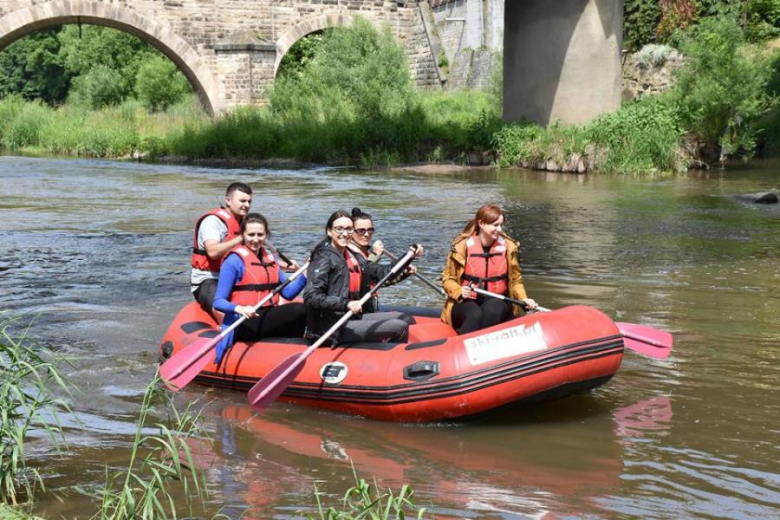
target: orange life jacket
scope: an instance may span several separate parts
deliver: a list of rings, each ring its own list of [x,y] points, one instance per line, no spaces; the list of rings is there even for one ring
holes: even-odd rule
[[[228,209],[219,207],[214,209],[203,215],[196,221],[191,263],[192,268],[205,271],[219,272],[221,267],[222,259],[213,260],[208,257],[205,249],[198,249],[198,234],[199,228],[203,220],[207,217],[213,215],[220,219],[227,227],[228,231],[225,241],[231,240],[240,234],[240,223]]]
[[[353,300],[359,300],[361,296],[362,273],[359,262],[352,252],[346,247],[344,251],[345,260],[346,260],[349,272],[349,298]]]
[[[242,244],[232,249],[225,258],[234,253],[240,257],[244,264],[244,276],[236,283],[230,296],[230,302],[242,306],[254,306],[271,291],[280,285],[279,274],[279,267],[274,257],[266,252],[263,248],[259,248],[257,255]],[[277,305],[279,300],[278,293],[262,307]]]
[[[489,251],[485,252],[478,236],[472,236],[467,240],[466,263],[461,282],[462,287],[473,283],[478,288],[506,296],[508,289],[508,264],[506,256],[507,250],[505,239],[499,236],[491,246]]]

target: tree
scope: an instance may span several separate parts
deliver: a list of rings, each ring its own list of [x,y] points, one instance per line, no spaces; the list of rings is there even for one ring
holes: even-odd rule
[[[95,66],[101,65],[118,72],[119,89],[123,98],[133,94],[137,74],[141,65],[152,56],[161,55],[155,48],[133,35],[111,28],[89,25],[80,26],[68,25],[58,35],[61,46],[60,54],[65,70],[74,77],[86,74]]]
[[[65,70],[62,58],[59,54],[60,44],[57,36],[61,28],[56,28],[33,33],[11,44],[0,53],[0,98],[18,93],[28,100],[40,99],[49,104],[56,104],[66,99],[71,77]]]
[[[124,100],[125,96],[121,76],[119,72],[103,64],[97,64],[86,73],[75,78],[73,82],[73,87],[68,98],[75,103],[84,105],[91,109],[99,109],[105,106],[119,104]]]
[[[163,56],[152,56],[141,65],[137,73],[135,90],[139,98],[149,110],[156,111],[163,110],[178,102],[191,92],[191,87],[185,76],[181,73],[173,62]]]

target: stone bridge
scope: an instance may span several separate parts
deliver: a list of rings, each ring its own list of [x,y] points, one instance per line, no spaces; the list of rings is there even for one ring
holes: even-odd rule
[[[440,88],[446,77],[438,65],[441,50],[440,29],[453,21],[441,15],[462,8],[491,31],[492,40],[500,40],[496,27],[504,27],[504,117],[513,121],[524,117],[545,124],[555,119],[571,122],[583,122],[604,111],[614,110],[620,103],[620,58],[623,0],[437,0],[429,1],[393,0],[0,0],[0,49],[33,31],[65,24],[91,24],[107,26],[131,33],[159,49],[181,69],[208,110],[215,114],[238,105],[265,103],[266,88],[272,84],[282,58],[295,42],[313,32],[350,25],[355,16],[362,16],[378,27],[387,25],[405,48],[413,80],[422,88]],[[468,34],[474,40],[473,27]]]

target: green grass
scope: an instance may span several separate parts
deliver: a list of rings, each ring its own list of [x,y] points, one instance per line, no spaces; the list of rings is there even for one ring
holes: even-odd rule
[[[363,478],[359,478],[353,465],[351,466],[356,484],[345,493],[340,508],[332,507],[325,507],[322,502],[322,494],[315,488],[315,496],[317,504],[316,516],[309,513],[304,514],[305,518],[312,520],[383,520],[413,518],[420,519],[424,518],[425,508],[417,508],[413,501],[414,492],[408,485],[404,485],[396,495],[391,489],[383,490],[374,479],[373,486]]]

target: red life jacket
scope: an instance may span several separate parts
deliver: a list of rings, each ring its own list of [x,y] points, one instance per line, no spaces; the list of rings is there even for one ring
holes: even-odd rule
[[[345,248],[344,253],[345,258],[349,271],[349,298],[352,300],[359,300],[361,296],[362,273],[359,262],[352,252],[347,248]]]
[[[227,227],[228,231],[225,241],[231,240],[240,234],[240,223],[227,208],[216,208],[201,216],[196,222],[191,262],[192,268],[205,271],[219,272],[222,263],[222,259],[212,260],[207,256],[205,249],[198,249],[198,234],[199,228],[203,220],[207,217],[213,215],[220,219]]]
[[[472,283],[481,289],[506,296],[508,290],[508,264],[506,256],[507,250],[505,239],[500,236],[491,246],[487,254],[477,236],[472,236],[467,240],[466,263],[464,272],[462,276],[461,285],[466,286]]]
[[[263,248],[259,248],[257,255],[242,244],[232,249],[225,258],[229,255],[235,253],[241,258],[244,264],[244,274],[241,280],[235,284],[230,297],[230,302],[242,306],[254,306],[271,291],[280,285],[279,276],[279,267],[274,257],[266,252]],[[277,305],[279,300],[278,293],[262,307]]]

